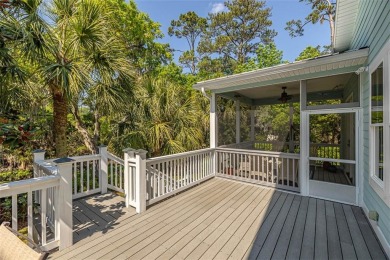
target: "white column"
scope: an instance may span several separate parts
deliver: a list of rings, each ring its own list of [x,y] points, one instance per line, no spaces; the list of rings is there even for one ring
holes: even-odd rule
[[[99,186],[101,190],[101,194],[107,193],[108,177],[108,169],[107,146],[99,146],[100,162],[100,167]]]
[[[146,201],[147,197],[146,188],[146,157],[147,151],[143,150],[135,150],[136,168],[136,212],[139,213],[146,211]]]
[[[300,83],[300,107],[301,111],[300,116],[300,152],[299,183],[301,195],[307,196],[309,193],[309,162],[308,158],[309,156],[309,134],[308,115],[304,111],[306,108],[306,97],[307,93],[306,88],[306,81],[302,80]]]
[[[210,148],[216,148],[218,145],[218,126],[217,109],[217,105],[216,94],[214,93],[212,93],[210,103]]]
[[[254,142],[255,140],[255,108],[256,108],[255,106],[251,106],[250,115],[251,126],[250,133],[250,138],[251,142]]]
[[[289,137],[289,151],[290,153],[294,153],[294,148],[293,131],[292,127],[293,125],[293,114],[294,112],[293,103],[289,103],[289,124],[290,128]]]
[[[130,202],[129,202],[131,194],[130,176],[129,167],[129,160],[131,155],[133,155],[130,153],[133,153],[133,149],[128,148],[123,150],[124,154],[124,184],[125,202],[125,206],[128,207],[130,206]]]
[[[40,169],[36,163],[40,162],[38,161],[43,161],[45,158],[45,150],[38,149],[33,151],[33,174],[34,178],[39,177],[40,177]],[[34,191],[34,199],[35,203],[39,203],[40,195],[40,191]]]
[[[236,111],[236,143],[239,144],[240,142],[240,120],[241,116],[240,109],[240,101],[236,100],[238,101],[235,101]]]
[[[55,235],[59,236],[59,249],[62,250],[73,245],[73,220],[72,197],[72,162],[75,160],[68,158],[61,158],[54,161],[58,168],[58,173],[57,173],[60,177],[59,195],[58,200],[57,209],[59,230],[59,234]]]

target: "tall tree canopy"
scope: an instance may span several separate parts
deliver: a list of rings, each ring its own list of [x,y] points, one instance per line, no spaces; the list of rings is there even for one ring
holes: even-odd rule
[[[57,157],[67,156],[67,128],[69,105],[74,97],[79,95],[89,86],[97,84],[111,86],[117,81],[127,81],[131,79],[131,73],[129,60],[123,57],[124,45],[116,36],[109,16],[110,10],[99,1],[95,0],[55,0],[50,3],[50,7],[46,8],[41,0],[32,0],[28,1],[18,1],[8,8],[2,10],[0,27],[10,35],[7,45],[12,48],[36,68],[35,73],[49,91],[53,102],[53,130]]]
[[[237,73],[259,69],[274,66],[283,63],[283,51],[277,49],[275,43],[271,43],[266,45],[261,44],[256,51],[256,55],[245,63],[241,65],[239,65],[235,71],[235,73]]]
[[[330,31],[331,35],[330,36],[330,42],[332,45],[335,31],[335,13],[336,9],[335,4],[335,0],[298,0],[312,6],[312,12],[307,15],[303,23],[301,19],[295,20],[291,20],[287,22],[285,28],[289,33],[291,37],[303,36],[304,32],[304,27],[309,23],[315,24],[319,22],[322,24],[325,22],[329,22]]]
[[[198,58],[196,52],[196,44],[199,39],[204,33],[207,27],[207,18],[199,17],[195,12],[191,11],[180,15],[178,20],[172,20],[171,25],[168,29],[168,34],[171,36],[175,36],[180,39],[181,38],[186,38],[189,48],[189,50],[183,52],[179,59],[180,63],[185,67],[189,68],[191,73],[194,74],[196,73],[196,66]]]
[[[206,55],[215,54],[228,58],[239,64],[246,62],[250,55],[255,53],[260,44],[267,44],[271,42],[276,34],[275,30],[269,29],[273,22],[270,20],[271,14],[271,8],[266,8],[265,1],[249,0],[233,0],[224,3],[227,10],[216,14],[209,14],[209,26],[207,32],[201,41],[198,47],[199,52]]]

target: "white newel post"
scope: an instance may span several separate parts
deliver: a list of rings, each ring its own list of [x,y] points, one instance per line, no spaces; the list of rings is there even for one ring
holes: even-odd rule
[[[35,164],[38,163],[39,161],[43,161],[45,158],[45,150],[38,149],[33,151],[33,172],[34,178],[39,177],[39,167]],[[39,203],[39,192],[35,191],[34,194],[34,199],[35,203]]]
[[[131,194],[132,194],[131,175],[130,167],[129,166],[130,158],[134,158],[134,149],[128,148],[123,150],[124,154],[124,181],[125,199],[125,203],[126,207],[129,207],[130,206]]]
[[[59,241],[59,248],[60,250],[64,249],[73,245],[73,233],[72,198],[72,162],[75,160],[68,158],[61,158],[54,161],[58,168],[58,173],[57,173],[60,177],[60,183],[58,195],[58,202],[56,210],[58,210],[58,219],[57,234],[57,238]]]
[[[99,187],[101,188],[101,194],[107,193],[108,177],[108,165],[107,150],[107,146],[99,146],[100,162],[100,175],[99,177],[100,183]]]
[[[146,157],[147,151],[139,149],[141,150],[135,150],[136,168],[136,212],[139,213],[146,211],[146,201],[147,197],[146,190]]]
[[[236,100],[238,101],[235,101],[236,111],[236,143],[239,144],[240,142],[240,120],[241,116],[240,105],[240,101]]]

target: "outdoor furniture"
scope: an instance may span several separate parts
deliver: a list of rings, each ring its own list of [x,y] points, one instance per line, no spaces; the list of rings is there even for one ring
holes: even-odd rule
[[[9,222],[3,222],[0,226],[0,260],[6,260],[21,259],[25,260],[40,259],[47,259],[48,253],[42,251],[39,246],[30,239],[16,231],[12,230],[9,226]],[[18,238],[21,237],[22,239]]]

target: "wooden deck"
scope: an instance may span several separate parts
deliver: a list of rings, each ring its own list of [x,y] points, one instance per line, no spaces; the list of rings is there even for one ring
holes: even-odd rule
[[[123,200],[111,195],[95,196],[75,202],[75,239],[79,241],[70,248],[50,255],[51,259],[175,259],[271,259],[387,259],[372,229],[360,208],[348,205],[310,198],[234,181],[215,178],[149,208],[145,213],[136,215],[132,210],[123,209]]]

